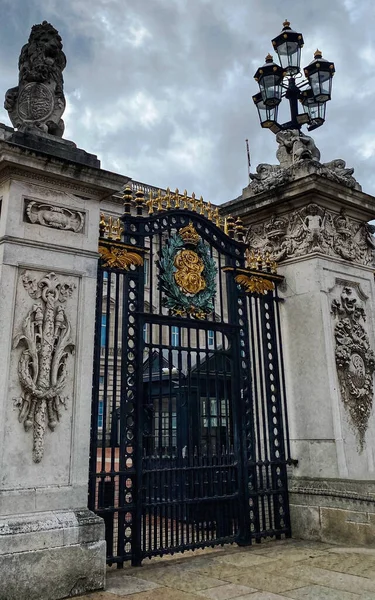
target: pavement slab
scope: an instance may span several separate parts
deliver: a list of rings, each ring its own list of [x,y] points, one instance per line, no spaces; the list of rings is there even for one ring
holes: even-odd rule
[[[363,599],[363,596],[340,590],[336,590],[318,585],[313,585],[286,592],[285,593],[288,598],[299,600],[356,600]]]
[[[107,590],[80,596],[77,600],[155,600],[351,600],[375,600],[375,548],[348,547],[293,540],[283,540],[275,542],[269,541],[246,548],[233,545],[153,559],[144,562],[142,567],[134,568],[126,563],[123,569],[107,568]]]
[[[248,595],[258,590],[250,588],[246,586],[241,586],[234,584],[227,584],[221,586],[200,591],[196,594],[210,600],[227,600],[238,599],[238,597],[244,596]]]

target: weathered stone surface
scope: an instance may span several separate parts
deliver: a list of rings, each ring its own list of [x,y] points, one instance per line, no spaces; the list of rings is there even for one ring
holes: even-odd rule
[[[85,592],[103,589],[105,580],[105,541],[57,547],[10,554],[0,555],[0,600],[55,600],[68,597],[76,596]]]
[[[100,168],[100,161],[96,155],[87,152],[82,149],[77,148],[75,143],[71,141],[63,139],[36,129],[31,132],[17,131],[12,128],[0,123],[0,139],[24,148],[37,151],[46,155],[51,155],[64,160],[96,168]]]

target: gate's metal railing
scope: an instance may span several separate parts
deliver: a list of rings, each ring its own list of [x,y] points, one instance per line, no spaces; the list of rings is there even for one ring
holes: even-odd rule
[[[102,217],[100,226],[95,349],[91,435],[89,507],[105,520],[108,562],[121,564],[127,559],[138,565],[146,557],[229,542],[248,544],[260,537],[290,535],[286,466],[289,457],[277,286],[282,280],[270,258],[245,252],[242,223],[229,217],[223,224],[217,208],[186,194],[151,191],[146,203],[142,188],[133,193],[129,187],[124,194],[124,216],[120,219]]]

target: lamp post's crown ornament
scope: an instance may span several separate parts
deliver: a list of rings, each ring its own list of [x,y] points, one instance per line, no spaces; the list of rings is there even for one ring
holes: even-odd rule
[[[62,137],[64,130],[64,123],[61,117],[65,109],[65,99],[63,89],[63,79],[62,72],[66,65],[66,58],[62,48],[62,41],[58,31],[49,23],[44,20],[42,24],[33,25],[28,42],[22,48],[19,60],[19,86],[9,89],[6,93],[4,107],[8,111],[11,122],[16,129],[26,132],[46,133]]]

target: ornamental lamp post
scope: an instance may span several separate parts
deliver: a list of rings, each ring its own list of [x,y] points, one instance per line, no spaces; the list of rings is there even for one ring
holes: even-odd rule
[[[286,20],[283,24],[283,28],[280,34],[271,41],[279,59],[280,65],[276,64],[270,54],[266,57],[264,65],[256,70],[254,77],[259,85],[260,93],[253,96],[253,100],[258,110],[261,126],[270,129],[274,133],[287,129],[294,129],[301,130],[302,125],[307,124],[310,131],[322,125],[325,120],[326,104],[331,98],[332,80],[335,70],[334,64],[324,59],[321,52],[317,50],[314,55],[314,59],[308,66],[303,69],[306,78],[299,82],[297,81],[302,77],[300,65],[301,52],[304,42],[302,34],[291,29],[290,22]],[[277,120],[279,104],[284,97],[289,100],[290,114],[290,121],[280,124]],[[299,114],[298,107],[298,101],[302,104],[303,112]]]

